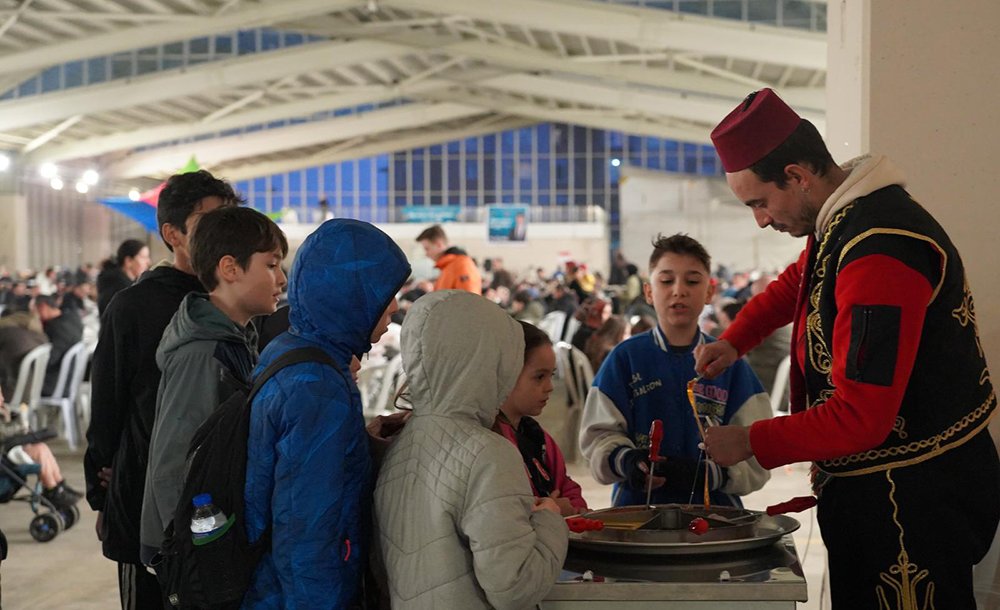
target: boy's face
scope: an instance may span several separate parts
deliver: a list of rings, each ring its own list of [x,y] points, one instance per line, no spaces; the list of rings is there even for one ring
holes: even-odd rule
[[[665,331],[673,330],[694,332],[704,305],[710,302],[714,290],[710,282],[709,272],[701,262],[693,256],[668,252],[662,256],[651,270],[649,283],[644,285],[645,298],[655,309],[660,326]]]
[[[237,297],[242,309],[250,317],[273,313],[276,309],[281,295],[284,291],[287,281],[287,277],[281,267],[282,257],[280,249],[269,252],[257,252],[252,255],[246,270],[241,272],[239,279],[230,285],[237,293]]]

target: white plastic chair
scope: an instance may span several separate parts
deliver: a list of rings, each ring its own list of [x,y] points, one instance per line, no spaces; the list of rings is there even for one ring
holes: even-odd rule
[[[581,322],[574,316],[570,316],[566,321],[563,333],[561,338],[568,342],[572,342],[574,336],[581,325]]]
[[[551,341],[555,343],[562,339],[562,334],[567,318],[566,313],[562,311],[552,311],[544,316],[537,326],[549,336]]]
[[[582,408],[594,378],[594,374],[588,359],[582,351],[566,342],[560,341],[555,344],[557,367],[560,376],[565,383],[570,404],[575,408]]]
[[[789,381],[790,367],[791,357],[787,355],[779,364],[776,369],[773,387],[771,388],[770,397],[772,412],[775,416],[788,414],[780,411],[786,386]]]
[[[85,374],[89,358],[87,345],[81,340],[64,353],[56,385],[51,395],[40,397],[38,406],[52,406],[60,409],[64,431],[70,449],[75,450],[78,444],[79,434],[76,407],[79,390]]]
[[[22,404],[26,404],[28,408],[28,421],[32,427],[37,426],[36,413],[40,398],[46,370],[52,347],[51,343],[47,343],[38,346],[27,353],[20,363],[17,381],[14,392],[10,398],[9,403],[13,408],[17,408]]]

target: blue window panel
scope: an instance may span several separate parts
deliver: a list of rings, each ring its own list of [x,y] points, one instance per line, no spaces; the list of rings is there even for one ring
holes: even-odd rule
[[[404,194],[397,194],[394,196],[395,206],[401,206],[410,205],[410,202]]]
[[[516,203],[513,194],[506,193],[501,196],[501,203],[508,204]]]
[[[252,30],[239,31],[237,35],[238,53],[241,55],[248,53],[253,53],[257,51],[257,40],[256,31]]]
[[[574,152],[578,154],[585,154],[587,147],[587,140],[589,136],[588,128],[572,125],[573,133],[573,140]]]
[[[215,46],[217,54],[231,54],[233,51],[233,36],[230,34],[217,36],[215,38]]]
[[[412,205],[425,205],[426,201],[423,194],[414,194],[409,204]]]
[[[426,161],[429,165],[430,191],[441,191],[443,174],[442,161],[440,158],[433,158]]]
[[[54,66],[42,72],[41,77],[41,88],[43,93],[59,89],[61,87],[60,66]]]
[[[406,173],[407,165],[404,155],[395,155],[393,161],[394,181],[396,190],[405,190],[407,183],[407,177]]]
[[[130,57],[120,55],[113,58],[111,62],[111,79],[117,79],[126,78],[132,76],[132,63]]]
[[[388,213],[389,194],[386,192],[379,192],[376,201],[376,205],[379,206],[380,210],[378,218],[378,222],[389,222]]]
[[[355,199],[353,194],[345,193],[340,198],[340,205],[341,215],[354,218],[354,205]]]
[[[363,193],[370,193],[372,188],[372,162],[370,158],[366,158],[357,161],[358,167],[358,178],[359,182],[358,189]]]
[[[179,58],[184,55],[184,47],[183,43],[175,42],[163,46],[164,54],[169,55],[175,56]]]
[[[555,204],[558,206],[564,206],[568,205],[568,195],[564,194],[555,194]]]
[[[456,193],[460,191],[461,187],[461,162],[457,159],[450,158],[447,162],[447,172],[448,178],[447,191]]]
[[[665,170],[675,172],[679,172],[681,167],[679,150],[676,142],[668,141],[665,146]]]
[[[703,155],[702,158],[701,170],[702,174],[711,176],[720,173],[716,156],[714,153],[710,155]]]
[[[324,191],[323,196],[329,199],[333,199],[336,192],[338,183],[336,173],[337,166],[334,164],[330,164],[323,166],[322,170]]]
[[[546,192],[540,192],[537,199],[537,204],[540,205],[547,206],[551,205],[551,196]]]
[[[304,43],[304,37],[302,34],[295,32],[284,32],[284,46],[295,46],[300,45]]]
[[[539,191],[545,191],[551,188],[550,175],[550,161],[547,155],[538,158],[537,165],[536,181]]]
[[[495,173],[495,164],[491,158],[483,163],[482,188],[488,193],[494,191],[497,185],[497,181]]]
[[[411,188],[415,191],[423,191],[425,187],[424,174],[424,161],[421,159],[414,159],[411,166],[412,172],[412,178]]]
[[[271,181],[270,186],[272,193],[282,192],[284,188],[285,178],[285,174],[276,174],[271,176]]]
[[[502,154],[507,155],[512,155],[515,151],[515,139],[513,130],[509,130],[501,133],[501,138]]]
[[[496,194],[491,191],[487,191],[484,196],[483,201],[483,205],[488,205],[498,203],[497,199]]]
[[[698,157],[697,145],[689,143],[683,143],[682,156],[683,160],[682,171],[686,173],[697,173]]]
[[[253,184],[253,189],[255,194],[261,194],[265,192],[267,188],[266,178],[262,177],[254,179]]]
[[[611,150],[621,151],[623,146],[623,135],[621,132],[613,131],[608,133],[610,144]]]
[[[209,39],[205,37],[192,39],[189,44],[189,49],[192,54],[205,54],[209,53]]]
[[[475,137],[471,138],[468,138],[463,141],[464,149],[467,154],[472,153],[477,153],[479,146],[479,139]]]
[[[552,127],[552,139],[554,143],[554,152],[564,154],[568,152],[568,126],[564,124],[554,124]]]
[[[367,193],[361,193],[358,198],[358,203],[363,218],[367,220],[371,220],[372,198],[370,191]]]
[[[376,178],[376,189],[380,197],[386,198],[383,200],[388,202],[387,195],[389,184],[389,165],[390,161],[388,155],[381,155],[375,159],[377,171]]]
[[[297,192],[293,191],[289,193],[288,200],[288,205],[293,208],[297,210],[301,208],[303,200],[301,194]],[[300,220],[305,220],[304,218],[300,218]]]
[[[250,193],[249,189],[251,185],[249,181],[238,181],[233,184],[233,188],[239,196],[241,195],[249,199]]]
[[[496,137],[494,134],[490,134],[482,137],[483,144],[482,149],[484,153],[488,154],[492,154],[496,152]]]
[[[440,156],[442,153],[442,146],[440,145],[432,145],[429,149],[429,154],[435,156]]]
[[[555,187],[558,189],[565,189],[569,188],[568,180],[569,182],[568,159],[564,158],[557,158],[555,161],[556,176],[555,177]]]
[[[757,23],[764,23],[777,24],[777,6],[776,2],[751,2],[748,7],[748,20]]]
[[[637,167],[642,167],[642,160],[640,155],[636,151],[635,153],[631,153],[628,157],[626,161],[629,165]]]
[[[459,155],[461,147],[461,140],[454,140],[449,142],[448,141],[446,148],[449,155]]]
[[[426,155],[426,148],[416,148],[411,150],[411,156],[414,158],[424,158]]]
[[[645,137],[645,145],[647,153],[650,158],[659,156],[662,140],[658,138],[650,137]]]
[[[655,156],[651,154],[647,158],[645,166],[651,169],[661,169],[662,162],[658,153]]]
[[[307,201],[311,203],[315,201],[320,191],[320,168],[312,167],[305,170],[305,174],[306,190],[308,194]]]
[[[271,210],[276,211],[281,210],[285,205],[285,199],[283,193],[277,192],[272,191],[271,200]]]
[[[642,138],[638,136],[628,136],[627,141],[627,145],[629,154],[638,156],[641,154],[642,146]]]
[[[164,70],[173,69],[183,67],[184,63],[180,58],[170,59],[164,58],[162,65]]]
[[[432,194],[429,198],[430,205],[443,205],[444,200],[442,195],[438,195]]]
[[[279,33],[272,30],[264,30],[261,34],[261,50],[269,50],[276,49],[281,47],[281,37]]]
[[[288,188],[290,192],[300,192],[302,189],[302,173],[297,171],[287,173],[287,178]]]
[[[523,154],[530,154],[533,149],[534,130],[529,127],[518,129],[519,142],[518,143],[518,150]]]
[[[526,195],[525,191],[530,191],[532,188],[534,175],[532,163],[528,160],[521,160],[516,169],[518,181],[518,185],[522,192],[522,196]]]
[[[501,179],[502,189],[506,191],[513,190],[515,174],[514,164],[512,159],[503,159],[501,162]]]
[[[534,128],[537,140],[537,150],[542,154],[550,152],[551,140],[550,141],[551,125],[549,124],[543,124],[537,126]]]
[[[596,190],[605,188],[605,171],[607,161],[602,158],[595,158],[590,161],[592,176],[592,187]]]
[[[99,83],[107,80],[107,69],[108,59],[105,57],[86,60],[87,72],[87,83]]]
[[[708,15],[708,4],[701,0],[689,1],[683,1],[679,2],[679,12],[703,15]]]
[[[620,178],[620,167],[611,166],[609,170],[609,176],[610,182],[613,188],[617,188]]]
[[[478,196],[474,194],[469,194],[466,198],[465,202],[467,206],[473,207],[477,207],[479,204],[479,200]]]
[[[587,197],[586,193],[577,192],[574,196],[573,200],[575,205],[588,205],[590,202]]]
[[[354,161],[345,161],[340,164],[341,190],[344,194],[353,193],[354,187]]]
[[[574,176],[574,188],[581,189],[587,189],[587,159],[583,157],[578,157],[573,160]]]

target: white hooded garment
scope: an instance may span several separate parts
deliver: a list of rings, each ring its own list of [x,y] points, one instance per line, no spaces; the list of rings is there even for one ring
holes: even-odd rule
[[[567,529],[563,519],[550,511],[532,512],[534,500],[520,454],[510,442],[490,429],[500,405],[512,390],[522,367],[524,344],[521,327],[496,305],[467,291],[437,291],[420,298],[407,313],[402,329],[402,358],[409,383],[413,415],[384,458],[375,493],[378,541],[387,570],[393,609],[519,609],[534,607],[556,582],[567,552]]]

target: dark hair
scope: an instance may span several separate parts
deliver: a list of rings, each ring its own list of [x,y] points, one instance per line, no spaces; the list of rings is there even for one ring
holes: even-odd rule
[[[590,362],[592,369],[596,372],[607,355],[617,345],[624,340],[627,323],[623,316],[617,315],[612,315],[588,338],[585,344],[584,353]]]
[[[745,304],[745,301],[736,301],[734,302],[727,303],[720,308],[732,322],[736,317],[741,310]]]
[[[525,305],[529,304],[535,300],[533,293],[527,289],[523,289],[515,292],[512,297],[512,301],[520,302]]]
[[[705,266],[706,272],[711,270],[711,258],[705,248],[696,240],[685,234],[678,233],[668,237],[658,234],[656,238],[652,243],[653,251],[649,260],[649,270],[651,271],[665,254],[671,253],[690,256],[695,258]]]
[[[788,180],[784,168],[791,164],[807,165],[815,174],[822,177],[835,163],[816,127],[809,120],[802,119],[790,136],[776,148],[748,168],[763,182],[773,182],[781,189],[785,188]]]
[[[39,295],[35,297],[35,306],[43,304],[49,306],[47,307],[58,309],[59,307],[59,298],[55,295]]]
[[[550,337],[543,331],[537,327],[529,323],[523,321],[519,321],[523,331],[525,344],[524,358],[526,362],[532,350],[544,345],[553,345]]]
[[[228,182],[217,178],[205,170],[172,175],[158,196],[157,219],[158,229],[162,238],[162,227],[169,223],[178,229],[182,234],[186,234],[186,221],[196,210],[203,200],[208,197],[220,197],[225,205],[238,205],[246,202],[236,193]],[[168,249],[173,250],[172,246],[167,244]]]
[[[248,268],[252,255],[259,252],[269,252],[280,249],[283,257],[288,254],[287,240],[279,227],[268,217],[252,208],[240,207],[223,207],[205,214],[200,220],[190,242],[192,268],[207,291],[213,291],[219,284],[216,272],[217,263],[225,256],[233,256],[239,266],[244,270]]]
[[[120,268],[124,263],[126,258],[133,258],[139,254],[143,248],[147,247],[144,242],[134,239],[127,239],[120,244],[117,250],[115,258],[115,264]]]
[[[425,229],[417,236],[416,241],[420,242],[425,240],[434,241],[442,240],[446,242],[447,238],[445,232],[441,226],[436,224]]]

